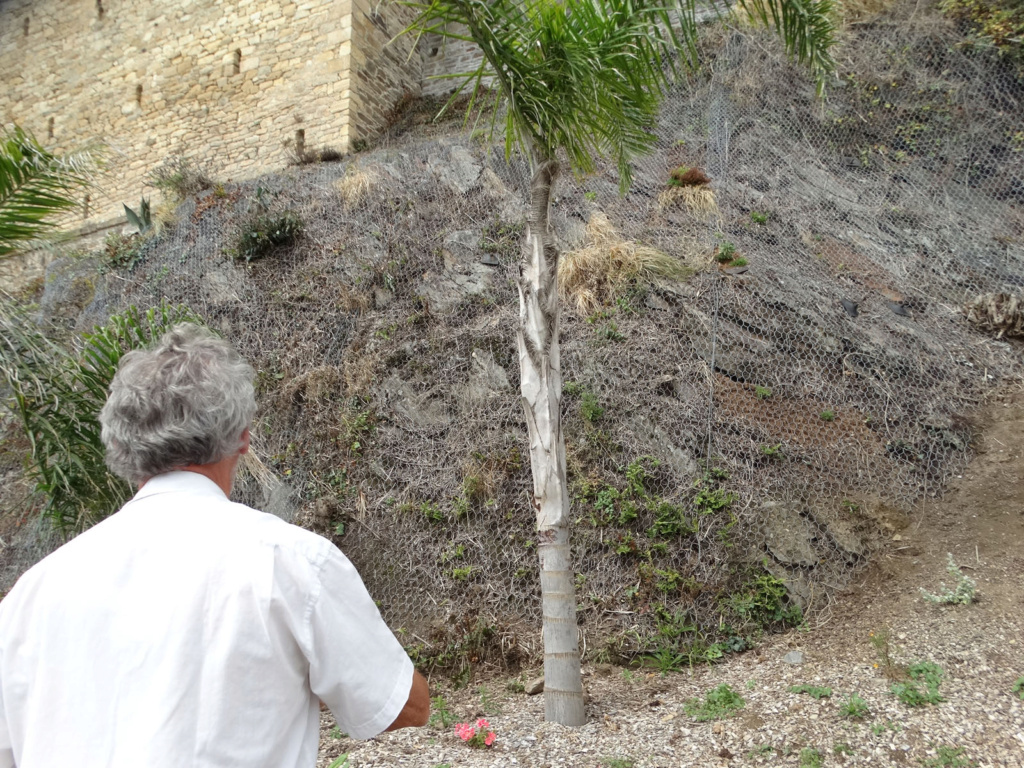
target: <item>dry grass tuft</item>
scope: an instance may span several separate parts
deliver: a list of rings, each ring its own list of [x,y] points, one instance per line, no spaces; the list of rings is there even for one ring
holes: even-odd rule
[[[671,186],[660,193],[658,197],[658,207],[660,212],[681,201],[693,214],[705,218],[713,217],[722,219],[717,203],[714,192],[711,188],[705,185]]]
[[[622,239],[604,213],[596,212],[591,217],[587,227],[587,244],[582,248],[564,253],[559,263],[558,275],[560,292],[563,298],[574,303],[581,312],[591,313],[604,303],[610,303],[624,288],[633,283],[651,283],[660,280],[680,280],[692,276],[696,271],[694,267],[658,249]]]
[[[258,456],[255,449],[250,449],[247,453],[243,454],[239,466],[240,473],[249,475],[254,478],[267,498],[275,488],[281,484],[281,480],[270,470]]]
[[[1003,293],[991,293],[978,296],[963,308],[969,322],[986,331],[995,332],[996,338],[1007,337],[1024,337],[1024,302],[1014,295]]]
[[[345,176],[333,183],[340,194],[347,208],[352,208],[358,205],[374,187],[377,178],[371,172],[360,169],[351,165],[347,170]]]

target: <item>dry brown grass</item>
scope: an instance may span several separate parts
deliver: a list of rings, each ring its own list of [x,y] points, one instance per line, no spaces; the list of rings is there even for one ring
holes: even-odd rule
[[[1013,295],[1005,293],[987,293],[979,296],[967,304],[964,308],[968,321],[982,329],[996,334],[996,338],[1009,337],[1024,337],[1024,301]]]
[[[587,226],[587,244],[583,247],[563,254],[559,264],[558,275],[560,292],[564,300],[573,302],[581,312],[589,313],[606,303],[610,303],[627,286],[634,283],[653,283],[659,280],[681,280],[691,276],[697,271],[694,266],[655,248],[623,239],[603,213],[597,212],[591,216]]]
[[[888,11],[898,0],[839,0],[838,6],[842,19],[845,23],[860,21]]]
[[[671,206],[676,205],[682,202],[690,212],[697,216],[705,219],[713,217],[722,220],[713,189],[705,185],[695,186],[671,186],[660,193],[658,197],[658,210],[662,211]]]
[[[377,178],[372,172],[360,169],[351,165],[347,170],[345,176],[333,182],[347,208],[352,208],[358,205],[374,187]]]

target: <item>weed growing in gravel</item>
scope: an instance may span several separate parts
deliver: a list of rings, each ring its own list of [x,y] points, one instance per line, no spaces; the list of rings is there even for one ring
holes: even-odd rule
[[[906,670],[910,678],[910,682],[896,683],[891,686],[890,690],[905,705],[913,707],[929,704],[936,705],[944,701],[938,690],[944,675],[942,668],[931,662],[925,662],[920,661],[912,664]]]
[[[336,726],[331,729],[329,736],[334,739],[341,739],[349,737],[341,729]]]
[[[699,722],[703,722],[726,718],[737,712],[745,706],[745,700],[727,684],[722,684],[708,692],[703,702],[696,698],[688,701],[684,706],[684,711]]]
[[[607,768],[633,768],[635,764],[634,760],[630,758],[620,757],[605,757],[601,758],[601,764]]]
[[[951,553],[947,553],[947,572],[954,581],[956,586],[952,590],[944,583],[940,583],[941,591],[937,594],[930,593],[922,588],[920,592],[925,600],[936,604],[968,605],[976,599],[976,581],[966,576],[956,564]]]
[[[453,725],[456,719],[455,715],[449,710],[445,697],[440,695],[431,698],[432,708],[432,712],[429,718],[428,725],[436,728],[447,729]]]
[[[830,409],[826,409],[821,412],[820,417],[822,421],[830,422],[834,421],[835,417],[834,411]]]
[[[344,753],[334,760],[327,768],[346,768],[349,764],[349,758],[348,753]]]
[[[790,687],[790,692],[799,694],[804,693],[817,700],[830,697],[832,693],[832,689],[828,687],[821,687],[804,684]]]
[[[752,679],[747,681],[746,680],[745,686],[747,690],[754,690],[754,689],[756,685],[756,681]]]
[[[747,757],[750,758],[765,756],[772,753],[773,747],[768,744],[763,744],[752,749],[747,753]]]
[[[838,755],[843,755],[852,756],[854,752],[853,748],[847,743],[844,742],[840,743],[836,743],[833,748],[833,752]]]
[[[1024,675],[1015,681],[1011,688],[1011,691],[1017,694],[1020,699],[1024,700]]]
[[[921,761],[922,765],[926,768],[971,768],[977,765],[976,761],[968,759],[964,754],[964,749],[961,747],[940,746],[936,746],[937,752],[936,758],[925,759]]]
[[[755,385],[755,396],[759,399],[764,400],[769,398],[772,396],[773,392],[771,388],[759,385]]]
[[[870,714],[867,702],[856,693],[852,693],[840,706],[839,713],[842,717],[849,719],[860,719],[865,717]]]
[[[497,715],[501,714],[502,707],[496,700],[487,687],[482,685],[478,688],[478,692],[481,708],[485,714],[492,715]]]
[[[904,670],[893,662],[891,654],[890,641],[890,633],[888,628],[883,628],[875,632],[871,632],[869,635],[871,643],[875,650],[880,662],[875,664],[876,668],[880,665],[885,676],[890,679],[898,679],[905,676]]]
[[[800,768],[822,768],[824,763],[824,759],[820,752],[814,748],[803,748],[800,753]]]

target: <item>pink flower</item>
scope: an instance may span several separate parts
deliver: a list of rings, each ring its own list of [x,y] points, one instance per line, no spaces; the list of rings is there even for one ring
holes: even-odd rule
[[[484,729],[489,728],[489,723],[485,718],[481,718],[476,721],[476,727]]]
[[[469,741],[475,734],[475,729],[467,723],[457,723],[455,726],[455,734],[464,741]]]
[[[487,734],[484,740],[484,744],[489,747],[493,744],[496,738],[496,734],[492,731]]]

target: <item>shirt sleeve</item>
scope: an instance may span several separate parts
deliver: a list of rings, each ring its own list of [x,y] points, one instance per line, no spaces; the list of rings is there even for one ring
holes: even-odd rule
[[[311,690],[331,709],[341,729],[356,738],[369,738],[382,732],[395,720],[407,702],[412,686],[414,667],[404,649],[384,622],[354,566],[336,547],[330,545],[319,572],[319,594],[314,596],[310,620],[311,653],[309,670]]]

